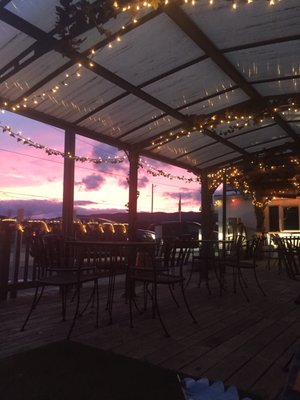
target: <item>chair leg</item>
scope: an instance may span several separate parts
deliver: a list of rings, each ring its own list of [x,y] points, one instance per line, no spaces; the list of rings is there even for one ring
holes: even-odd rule
[[[61,288],[60,286],[61,298],[62,316],[62,321],[65,322],[66,320],[66,312],[67,294],[67,288],[66,286],[62,286]],[[72,300],[73,302],[73,299]]]
[[[99,326],[99,288],[98,279],[96,279],[94,283],[94,288],[96,291],[96,328],[100,327]]]
[[[129,305],[130,321],[130,328],[133,328],[133,319],[132,304],[133,298],[132,300],[132,295],[129,291],[128,298]]]
[[[190,315],[193,321],[193,323],[197,323],[197,321],[192,312],[189,305],[186,297],[183,282],[181,285],[181,289],[184,302],[188,312]]]
[[[205,275],[206,287],[208,291],[208,294],[211,295],[211,290],[209,284],[209,268],[208,264],[205,268],[205,272],[204,270]]]
[[[282,371],[284,372],[288,372],[290,368],[290,365],[294,357],[295,353],[293,353],[288,360],[284,366],[283,365]]]
[[[111,272],[109,276],[108,291],[107,305],[106,308],[109,314],[110,322],[111,324],[112,322],[112,311],[114,296],[115,279],[115,275],[116,276],[114,272]]]
[[[77,300],[74,314],[73,319],[68,332],[67,336],[67,340],[69,340],[71,336],[71,334],[75,325],[76,319],[78,318],[79,312],[79,307],[80,303],[81,293],[79,285],[78,284],[77,293]]]
[[[165,333],[165,335],[168,339],[170,336],[170,335],[161,316],[161,315],[158,303],[157,296],[157,286],[158,285],[154,284],[153,293],[153,303],[155,311],[155,315],[156,313],[158,317],[161,325]]]
[[[234,267],[232,267],[233,279],[233,290],[236,295],[237,292],[236,287],[237,277],[236,268]]]
[[[179,307],[180,309],[180,306],[174,295],[173,291],[174,289],[175,288],[171,287],[171,285],[168,285],[169,290],[172,298],[178,309]]]
[[[218,264],[215,263],[214,266],[215,275],[219,284],[219,294],[221,297],[224,290],[225,292],[225,266]]]
[[[264,296],[266,296],[266,294],[263,289],[262,286],[261,286],[256,273],[256,269],[254,267],[254,274],[257,285],[261,291]]]
[[[190,282],[195,269],[195,265],[197,262],[196,260],[196,263],[194,259],[192,259],[191,269],[187,280],[186,279],[185,287],[187,287],[188,286]]]
[[[240,268],[238,268],[238,272],[237,273],[238,277],[239,285],[240,286],[245,297],[248,303],[249,301],[250,303],[250,300],[245,290],[243,283],[244,281],[241,273]]]
[[[97,289],[95,285],[95,281],[94,283],[94,287],[92,292],[87,302],[86,303],[86,304],[82,310],[80,311],[78,316],[81,317],[87,309],[90,304],[91,304],[91,307],[94,307],[95,297],[95,293]]]
[[[33,311],[36,307],[40,300],[44,291],[44,285],[41,289],[41,290],[40,294],[39,291],[40,287],[38,285],[35,290],[35,292],[31,306],[31,307],[23,324],[20,330],[20,331],[24,331],[27,324]]]

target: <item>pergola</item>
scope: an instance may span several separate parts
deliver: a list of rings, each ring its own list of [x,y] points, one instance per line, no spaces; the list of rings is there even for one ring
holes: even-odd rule
[[[137,205],[137,181],[139,158],[143,156],[183,168],[195,174],[201,181],[203,224],[203,236],[209,236],[212,192],[222,182],[228,182],[240,190],[251,193],[257,204],[273,195],[298,196],[300,185],[300,145],[300,96],[299,91],[300,79],[300,0],[166,0],[132,1],[94,0],[87,1],[47,0],[0,0],[1,37],[0,96],[0,107],[65,130],[65,168],[63,213],[65,232],[69,232],[72,226],[75,149],[75,133],[116,147],[125,151],[130,162],[129,223],[134,233]]]

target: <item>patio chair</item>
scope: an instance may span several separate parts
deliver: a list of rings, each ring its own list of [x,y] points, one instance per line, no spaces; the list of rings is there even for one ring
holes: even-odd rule
[[[219,251],[219,242],[213,239],[211,240],[205,240],[195,241],[192,247],[192,264],[190,272],[188,278],[186,282],[186,288],[191,280],[193,274],[196,272],[198,273],[198,288],[200,288],[202,281],[205,281],[206,286],[209,296],[211,293],[209,282],[210,278],[209,277],[211,271],[214,271],[218,279],[217,269],[216,265],[217,263]]]
[[[281,257],[283,263],[288,277],[291,280],[300,282],[300,268],[299,264],[300,260],[300,248],[298,244],[294,245],[295,243],[290,240],[291,239],[285,238],[281,238],[277,235],[277,242]],[[300,294],[295,300],[295,304],[300,304]]]
[[[112,323],[112,312],[113,308],[116,277],[122,275],[126,276],[128,261],[128,253],[129,249],[126,242],[123,244],[112,242],[111,244],[102,242],[85,241],[87,242],[74,243],[70,246],[77,250],[77,253],[80,253],[85,267],[95,268],[99,278],[107,278],[107,292],[106,309],[109,314],[109,322]],[[126,281],[123,288],[126,292]]]
[[[190,308],[186,298],[184,282],[185,278],[183,274],[183,266],[187,256],[191,250],[190,245],[188,241],[176,241],[171,243],[169,242],[164,244],[164,257],[156,258],[156,253],[155,246],[146,246],[141,244],[136,250],[136,263],[133,265],[129,265],[128,272],[129,301],[130,321],[130,326],[133,327],[133,314],[132,305],[134,304],[138,310],[134,288],[136,283],[142,284],[144,289],[144,312],[147,307],[147,298],[150,297],[152,306],[152,313],[153,317],[157,315],[166,337],[170,336],[169,332],[162,318],[159,305],[158,288],[162,286],[167,287],[177,307],[180,307],[175,295],[176,287],[179,285],[185,306],[194,323],[197,322]]]
[[[236,293],[237,285],[237,281],[248,303],[250,300],[245,290],[248,286],[245,277],[241,271],[246,270],[253,271],[254,278],[257,285],[263,295],[266,296],[266,294],[263,289],[258,279],[257,273],[256,271],[258,266],[257,261],[260,248],[261,241],[260,237],[256,237],[246,242],[246,247],[243,236],[238,236],[233,243],[229,254],[224,256],[224,258],[220,258],[219,263],[219,269],[223,272],[224,276],[227,268],[232,268],[233,284],[234,289],[234,293]]]
[[[83,284],[88,283],[92,283],[91,293],[86,304],[94,303],[94,299],[96,299],[96,327],[98,327],[99,315],[99,303],[98,282],[99,276],[94,267],[82,264],[82,259],[74,254],[65,255],[63,239],[58,235],[51,234],[33,238],[32,253],[35,259],[35,263],[37,270],[36,289],[30,309],[20,331],[24,331],[27,324],[33,312],[36,308],[43,294],[46,287],[58,287],[61,299],[61,308],[62,320],[66,321],[66,314],[68,295],[72,301],[76,299],[75,308],[72,321],[67,334],[67,339],[69,339],[75,324],[77,318],[81,315],[80,308],[81,293]],[[72,295],[71,289],[75,289]]]

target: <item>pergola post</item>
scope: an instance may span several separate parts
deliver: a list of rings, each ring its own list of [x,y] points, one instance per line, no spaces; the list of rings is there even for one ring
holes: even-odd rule
[[[226,172],[224,172],[223,179],[222,201],[222,239],[225,240],[226,240],[227,221],[227,181]]]
[[[63,197],[62,220],[62,233],[65,238],[72,237],[73,233],[73,226],[74,204],[74,184],[75,166],[75,162],[74,158],[70,158],[66,156],[64,159],[64,167],[63,190]],[[70,154],[71,155],[75,155],[75,142],[76,136],[74,132],[69,131],[65,131],[65,138],[64,151],[66,155]]]
[[[209,180],[206,172],[202,172],[201,177],[201,212],[202,210],[201,217],[201,222],[202,240],[208,240],[212,239],[213,233],[214,224],[213,201],[213,191],[209,187]]]
[[[138,168],[139,154],[131,150],[128,155],[129,163],[129,205],[128,203],[129,216],[128,220],[129,224],[129,240],[135,241],[136,239],[137,213],[137,209],[138,187]]]

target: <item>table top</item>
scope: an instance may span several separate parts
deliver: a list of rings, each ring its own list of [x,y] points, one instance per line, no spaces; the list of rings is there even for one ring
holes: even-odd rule
[[[82,246],[86,245],[113,246],[122,246],[126,247],[135,246],[156,246],[157,244],[156,242],[152,242],[128,241],[107,241],[87,240],[66,240],[65,243],[71,245],[75,245]]]

